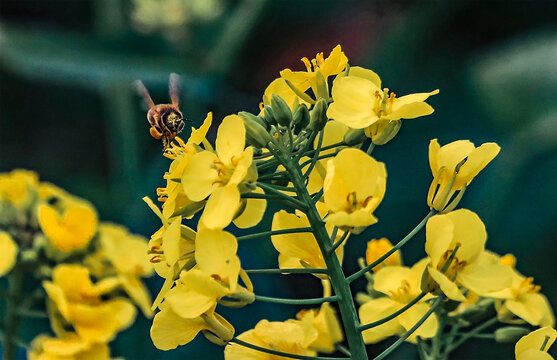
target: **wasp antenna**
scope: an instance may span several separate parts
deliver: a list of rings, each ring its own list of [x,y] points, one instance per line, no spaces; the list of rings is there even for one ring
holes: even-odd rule
[[[133,82],[133,86],[135,87],[137,92],[139,96],[141,96],[149,108],[153,108],[156,106],[155,105],[147,89],[143,83],[139,80],[137,80]]]
[[[181,89],[180,85],[181,85],[180,77],[179,75],[175,73],[171,73],[169,77],[169,93],[171,100],[171,101],[174,106],[178,106],[179,104],[179,100]]]

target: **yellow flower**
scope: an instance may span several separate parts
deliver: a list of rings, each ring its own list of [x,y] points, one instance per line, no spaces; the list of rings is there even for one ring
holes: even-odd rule
[[[500,321],[514,323],[516,319],[511,319],[514,315],[534,326],[554,326],[555,320],[551,306],[546,296],[540,293],[541,287],[533,284],[533,278],[529,277],[527,278],[514,269],[514,256],[508,254],[502,257],[491,253],[484,257],[484,261],[492,263],[498,263],[504,265],[510,269],[512,281],[510,285],[504,289],[486,295],[497,299],[495,303]]]
[[[372,263],[388,252],[393,246],[388,239],[384,238],[379,239],[373,239],[368,242],[366,252],[366,261],[368,265]],[[397,266],[402,265],[401,255],[399,250],[398,250],[385,259],[383,262],[372,269],[375,272],[385,266]]]
[[[288,322],[296,323],[302,326],[306,334],[310,334],[313,330],[317,335],[308,338],[312,340],[303,346],[306,348],[321,353],[332,353],[336,351],[335,344],[342,342],[344,337],[341,326],[334,309],[329,303],[323,303],[319,309],[301,310],[297,315],[297,320],[291,320]]]
[[[549,326],[547,326],[534,331],[524,336],[515,344],[515,352],[516,360],[553,360],[554,358],[550,355],[548,353],[549,348],[554,342],[557,337],[557,331]]]
[[[72,196],[66,193],[62,190],[50,184],[41,184],[40,194],[47,202],[39,206],[38,211],[38,219],[42,230],[49,239],[52,246],[57,249],[63,252],[69,252],[85,248],[90,242],[97,231],[98,220],[96,211],[93,206],[84,200]]]
[[[418,93],[404,96],[397,98],[393,92],[389,92],[388,88],[381,89],[381,81],[378,75],[370,70],[358,67],[351,67],[348,76],[338,76],[333,83],[332,91],[333,103],[328,107],[327,116],[352,128],[359,129],[365,129],[366,135],[378,144],[384,144],[394,136],[400,127],[399,119],[411,119],[431,114],[435,110],[424,101],[430,96],[437,94],[439,89],[428,93]]]
[[[291,322],[270,322],[266,320],[261,320],[254,328],[239,335],[237,339],[265,348],[292,354],[315,356],[316,352],[303,347],[303,344],[308,343],[307,337],[315,334],[307,334],[302,326]],[[225,360],[267,360],[282,359],[280,357],[248,348],[234,343],[230,343],[226,347],[224,352]]]
[[[21,210],[32,201],[36,193],[38,186],[38,176],[35,172],[17,169],[7,173],[0,173],[0,202],[6,202]]]
[[[43,281],[43,285],[49,298],[55,306],[55,310],[51,315],[51,321],[56,321],[58,313],[64,321],[73,327],[78,335],[83,339],[90,342],[106,342],[112,340],[118,331],[125,329],[133,323],[136,313],[135,307],[127,300],[120,298],[116,298],[108,300],[103,300],[102,296],[107,294],[117,286],[118,282],[111,278],[92,284],[88,269],[79,265],[69,265],[63,264],[57,266],[53,271],[53,281]],[[52,325],[56,328],[64,328],[63,325]]]
[[[209,197],[200,220],[201,225],[210,229],[221,229],[229,225],[234,218],[241,204],[240,193],[249,189],[246,184],[255,181],[257,175],[254,165],[252,167],[253,151],[251,147],[245,148],[245,130],[242,119],[237,115],[230,115],[225,118],[219,127],[216,142],[216,153],[211,151],[203,151],[193,156],[187,164],[182,177],[182,183],[186,196],[193,201],[202,201]]]
[[[459,140],[440,147],[436,138],[430,141],[429,150],[429,160],[431,169],[434,179],[430,187],[428,195],[428,205],[435,210],[447,212],[452,210],[458,204],[459,198],[466,187],[481,170],[496,157],[501,148],[495,143],[485,143],[476,148],[473,143],[467,140]],[[449,203],[456,191],[462,191],[452,204]]]
[[[466,209],[460,209],[444,215],[436,215],[430,218],[426,225],[426,239],[425,250],[429,256],[430,262],[427,268],[430,280],[426,286],[429,290],[436,283],[449,298],[459,301],[467,300],[458,286],[463,286],[467,289],[472,291],[480,296],[504,289],[511,284],[511,271],[509,267],[500,264],[483,261],[481,256],[484,251],[487,235],[483,221],[473,212]]]
[[[310,232],[295,233],[278,235],[272,235],[271,238],[273,245],[279,252],[279,268],[318,268],[322,269],[327,267],[315,236]],[[298,210],[295,215],[281,210],[273,215],[272,229],[273,231],[292,228],[309,227],[310,223],[306,215]],[[336,255],[342,263],[344,244],[336,248]],[[326,225],[330,237],[332,234],[333,226]],[[339,230],[337,237],[334,241],[339,240],[343,232]],[[318,205],[320,209],[324,209],[322,205]]]
[[[303,104],[310,105],[305,101],[300,99],[294,92],[287,84],[283,78],[277,78],[270,83],[264,91],[263,100],[260,106],[261,108],[265,105],[271,105],[271,99],[273,95],[279,95],[288,105],[292,111],[296,109],[299,104]],[[302,87],[302,83],[293,84],[298,87]]]
[[[0,231],[0,277],[5,275],[11,271],[17,260],[18,251],[18,247],[10,235],[6,232]]]
[[[384,267],[375,273],[373,288],[387,296],[369,300],[360,307],[359,312],[361,324],[372,323],[390,315],[406,305],[421,293],[421,281],[422,275],[427,265],[428,259],[422,259],[411,268],[400,266],[392,266]],[[430,309],[430,305],[425,302],[426,297],[395,318],[383,324],[367,330],[362,333],[366,343],[376,343],[390,336],[403,334],[415,325],[425,314]],[[435,315],[431,315],[407,340],[415,343],[417,336],[428,338],[435,336],[438,328],[438,321]]]
[[[342,72],[346,67],[348,60],[346,56],[342,50],[340,45],[337,45],[331,52],[327,58],[324,58],[323,53],[318,53],[314,59],[310,60],[305,57],[301,59],[305,65],[307,70],[294,72],[290,69],[286,69],[280,72],[282,78],[292,83],[297,88],[299,92],[304,93],[311,88],[317,98],[320,91],[318,88],[318,74],[319,72],[322,76],[327,87],[326,83],[329,76],[336,75]]]
[[[28,353],[29,360],[110,360],[110,353],[108,345],[102,342],[92,343],[85,340],[74,334],[70,334],[60,338],[52,338],[46,335],[39,335],[31,342],[31,348]]]
[[[163,207],[163,216],[168,219],[179,215],[190,218],[203,207],[204,202],[193,201],[185,195],[181,181],[184,171],[192,156],[199,152],[199,145],[208,141],[205,138],[208,131],[212,123],[212,113],[208,113],[204,122],[199,129],[192,128],[192,132],[189,138],[185,143],[181,138],[177,137],[165,154],[165,156],[173,159],[168,171],[164,176],[167,182],[167,187],[157,189],[158,200],[164,202]]]
[[[324,181],[324,202],[331,210],[326,222],[344,229],[348,229],[357,234],[368,226],[377,222],[377,218],[372,214],[385,195],[387,174],[384,164],[375,160],[370,156],[358,149],[349,148],[341,150],[334,159],[328,161],[326,177]]]
[[[152,316],[151,305],[152,301],[148,290],[145,285],[141,282],[140,278],[151,276],[153,272],[153,268],[146,255],[148,251],[148,245],[146,239],[140,236],[131,234],[123,227],[115,224],[106,223],[102,223],[99,228],[99,237],[100,249],[97,253],[90,256],[86,261],[89,267],[91,263],[98,262],[97,266],[90,267],[94,275],[98,277],[105,277],[112,276],[116,278],[122,287],[130,297],[141,309],[146,316]],[[106,266],[107,260],[110,266]]]

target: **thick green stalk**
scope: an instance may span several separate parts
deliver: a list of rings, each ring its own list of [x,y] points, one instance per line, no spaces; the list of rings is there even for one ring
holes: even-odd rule
[[[7,360],[15,360],[16,356],[16,350],[18,339],[20,318],[18,312],[18,307],[21,300],[21,296],[23,283],[23,272],[20,267],[16,266],[8,276],[9,286],[9,295],[6,300],[6,312],[4,317],[3,328],[4,332],[2,348],[3,348],[3,354],[2,359]]]
[[[340,312],[350,352],[353,360],[367,360],[367,355],[361,332],[359,330],[359,322],[349,283],[347,282],[341,266],[336,254],[330,252],[332,245],[324,223],[319,214],[310,195],[307,190],[305,184],[299,165],[288,159],[282,159],[283,164],[290,175],[290,178],[297,192],[299,198],[307,207],[305,212],[311,225],[314,230],[314,234],[321,251],[329,272],[331,283],[336,295],[339,297],[338,302]]]

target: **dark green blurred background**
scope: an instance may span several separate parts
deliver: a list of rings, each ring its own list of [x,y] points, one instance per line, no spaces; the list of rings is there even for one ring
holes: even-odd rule
[[[401,95],[440,88],[440,94],[430,99],[436,113],[428,117],[406,121],[395,141],[374,151],[374,156],[387,164],[389,179],[386,198],[375,213],[381,221],[348,244],[345,268],[349,273],[357,269],[355,258],[363,256],[367,239],[385,236],[396,242],[426,214],[426,195],[431,178],[427,155],[428,140],[438,137],[441,144],[464,138],[474,142],[497,141],[503,149],[493,163],[473,182],[461,204],[477,212],[485,222],[489,235],[488,247],[496,252],[517,254],[519,271],[534,277],[553,305],[557,306],[557,188],[557,1],[426,1],[174,0],[159,1],[147,0],[0,0],[0,172],[20,167],[36,170],[42,177],[94,202],[102,218],[127,225],[135,232],[148,236],[161,225],[140,199],[146,194],[153,198],[170,161],[161,156],[161,144],[150,137],[144,110],[129,83],[142,78],[156,102],[168,102],[167,81],[169,72],[179,72],[183,78],[182,111],[197,127],[208,111],[214,111],[216,119],[243,110],[256,111],[264,88],[283,68],[304,69],[299,59],[341,44],[352,65],[363,65],[379,73],[387,87]],[[222,350],[199,336],[193,343],[170,352],[156,351],[149,338],[150,321],[140,317],[134,327],[124,332],[112,343],[113,355],[134,359],[222,359]],[[254,275],[256,290],[259,294],[302,297],[319,295],[319,282],[309,276],[285,277]],[[295,315],[297,308],[255,303],[244,310],[222,311],[239,333],[252,327],[259,319],[284,320]],[[253,241],[239,245],[244,268],[276,267],[276,253],[270,243]],[[474,340],[463,347],[454,359],[512,358],[513,345],[501,345],[485,340]],[[423,233],[403,253],[407,265],[423,256]],[[405,345],[392,359],[417,359],[413,346]],[[154,278],[148,281],[154,294],[162,281]],[[371,357],[392,341],[369,348]],[[363,290],[364,282],[357,282],[355,287]]]

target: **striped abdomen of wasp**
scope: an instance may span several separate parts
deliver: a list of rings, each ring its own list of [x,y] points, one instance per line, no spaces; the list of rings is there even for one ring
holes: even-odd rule
[[[166,151],[170,146],[171,140],[184,129],[184,120],[183,115],[179,108],[179,75],[172,73],[169,79],[169,91],[171,104],[163,104],[155,105],[148,91],[142,82],[138,80],[136,83],[137,90],[140,96],[142,96],[149,108],[147,115],[148,122],[151,126],[150,133],[153,138],[163,140],[163,151]]]

